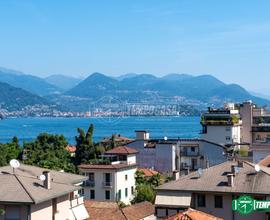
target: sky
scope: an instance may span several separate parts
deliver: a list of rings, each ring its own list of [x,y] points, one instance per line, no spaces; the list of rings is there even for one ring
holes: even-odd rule
[[[149,73],[159,76],[171,73],[186,73],[194,75],[210,74],[227,83],[237,83],[252,91],[270,94],[270,0],[264,0],[136,0],[45,0],[0,0],[0,66],[43,77],[53,74],[61,74],[78,77],[85,77],[94,72],[99,72],[113,76],[129,73]]]

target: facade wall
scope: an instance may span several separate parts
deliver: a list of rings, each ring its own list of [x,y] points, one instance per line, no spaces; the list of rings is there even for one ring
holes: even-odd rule
[[[204,166],[206,165],[205,163],[207,159],[209,163],[209,166],[211,166],[225,162],[227,159],[225,155],[223,154],[224,152],[223,148],[219,146],[217,146],[213,144],[205,142],[200,142],[200,155],[202,155],[204,159]]]
[[[155,165],[154,169],[160,172],[171,172],[175,170],[176,169],[175,154],[175,146],[171,144],[156,144],[156,152]]]
[[[120,189],[121,191],[121,201],[125,203],[126,204],[130,204],[130,202],[134,197],[134,195],[132,193],[132,186],[133,188],[133,193],[135,190],[135,173],[137,169],[135,168],[131,169],[129,169],[120,171],[116,173],[116,191],[115,189],[116,194],[116,198],[118,198],[118,193]],[[125,191],[127,188],[127,196],[125,195]],[[127,174],[127,178],[126,180],[126,176]]]
[[[231,144],[234,142],[240,142],[240,125],[228,126],[211,126],[207,125],[207,133],[202,134],[202,138],[208,141],[214,142],[220,144]]]
[[[52,200],[50,200],[39,204],[33,205],[31,205],[31,219],[48,219],[52,219]],[[66,211],[68,211],[67,209]]]
[[[70,210],[69,212],[71,206],[70,205],[69,197],[68,194],[67,195],[57,198],[57,213],[55,215],[55,220],[73,220],[74,218],[71,214]]]
[[[195,193],[193,196],[195,199],[195,204],[194,208],[213,215],[224,219],[227,220],[227,219],[242,220],[246,219],[249,220],[254,220],[254,219],[258,220],[262,220],[266,219],[266,214],[262,212],[255,212],[249,215],[247,215],[243,216],[235,212],[233,212],[232,207],[232,195],[228,194],[227,195],[217,194],[206,194],[206,207],[198,207],[197,204],[197,199],[196,201],[197,196]],[[215,208],[214,197],[214,195],[222,195],[223,197],[223,208]]]
[[[136,155],[127,155],[127,163],[130,164],[135,164],[136,162]]]
[[[249,103],[244,103],[243,106],[240,107],[240,113],[242,122],[241,135],[241,142],[250,143],[252,142],[251,132],[251,127],[253,122],[252,113],[253,112],[252,108],[253,104]]]

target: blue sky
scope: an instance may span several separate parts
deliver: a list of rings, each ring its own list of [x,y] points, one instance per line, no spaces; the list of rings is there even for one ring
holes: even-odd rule
[[[211,74],[228,83],[238,83],[250,90],[260,92],[270,92],[269,84],[270,78],[270,1],[266,0],[161,0],[115,0],[111,1],[99,0],[56,0],[32,0],[1,0],[0,5],[0,66],[13,69],[40,76],[46,76],[52,74],[63,74],[84,77],[93,72],[100,72],[110,75],[117,75],[134,72],[139,73],[149,73],[157,75],[163,75],[169,73],[189,73],[194,75]]]

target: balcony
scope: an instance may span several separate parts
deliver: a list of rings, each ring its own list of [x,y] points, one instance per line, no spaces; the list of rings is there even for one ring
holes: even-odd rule
[[[183,150],[185,151],[181,151],[180,154],[182,156],[191,157],[195,157],[200,156],[199,152],[198,151],[192,152],[193,151],[189,151]]]
[[[80,205],[84,203],[83,196],[76,196],[74,199],[70,200],[70,206],[73,207]]]
[[[86,180],[85,182],[84,180],[83,186],[86,187],[95,187],[95,181],[93,180]]]
[[[110,182],[104,181],[103,183],[103,187],[106,188],[112,188],[112,182]]]

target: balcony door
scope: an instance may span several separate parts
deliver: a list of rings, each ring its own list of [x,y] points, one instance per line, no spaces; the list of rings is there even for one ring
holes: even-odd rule
[[[105,173],[105,181],[106,185],[110,183],[111,181],[111,174],[109,173]]]

